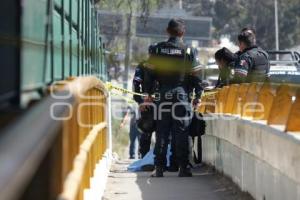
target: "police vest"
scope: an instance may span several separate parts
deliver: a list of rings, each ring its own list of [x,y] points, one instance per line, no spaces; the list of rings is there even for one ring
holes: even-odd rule
[[[171,83],[184,81],[185,76],[192,67],[192,61],[189,48],[188,48],[183,45],[177,45],[173,43],[169,42],[163,42],[151,47],[149,50],[150,56],[148,62],[152,65],[159,82]]]
[[[264,82],[268,78],[269,68],[270,70],[269,58],[268,54],[264,50],[259,47],[254,47],[245,52],[245,53],[251,60],[251,65],[248,72],[247,81],[250,82]]]
[[[137,67],[134,75],[133,82],[133,86],[134,92],[140,93],[140,92],[149,94],[153,92],[154,84],[154,76],[153,71],[145,66],[147,65],[147,61],[143,62],[141,62]]]
[[[143,69],[143,75],[142,92],[144,93],[146,93],[150,94],[154,92],[155,83],[153,82],[154,80],[154,72],[150,69],[146,67],[141,68]]]

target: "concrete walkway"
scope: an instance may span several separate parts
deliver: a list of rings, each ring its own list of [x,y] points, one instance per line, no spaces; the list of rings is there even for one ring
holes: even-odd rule
[[[114,164],[109,177],[106,190],[104,195],[103,200],[220,200],[218,199],[227,200],[233,200],[237,199],[244,200],[251,200],[252,198],[238,190],[228,179],[216,174],[211,170],[206,167],[202,167],[193,171],[194,177],[190,178],[178,178],[176,173],[170,173],[168,172],[164,174],[165,178],[150,178],[150,172],[131,173],[126,171],[129,161],[124,161]]]

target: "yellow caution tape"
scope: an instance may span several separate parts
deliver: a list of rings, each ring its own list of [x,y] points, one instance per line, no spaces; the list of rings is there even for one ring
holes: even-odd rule
[[[116,96],[124,100],[129,104],[135,104],[136,102],[130,98],[128,97],[123,96],[123,95],[116,93],[112,93],[114,92],[110,93],[114,96]]]
[[[130,90],[125,89],[121,87],[113,85],[111,82],[106,82],[106,88],[110,91],[115,90],[119,91],[123,93],[135,95],[143,97],[144,97],[148,96],[145,94],[134,92]],[[200,96],[203,97],[207,97],[212,96],[218,93],[219,92],[216,91],[212,92],[205,92]],[[120,94],[115,93],[111,93],[114,94],[116,97],[116,95],[120,97],[121,97],[128,102],[130,102],[128,101],[129,99],[131,103],[132,102],[135,102],[131,99],[127,97],[123,97],[125,96]]]
[[[206,92],[202,94],[201,97],[205,97],[212,96],[218,93],[219,92]]]
[[[146,97],[147,95],[145,94],[137,93],[130,90],[125,89],[121,87],[113,85],[111,82],[106,82],[106,84],[105,84],[107,89],[110,91],[115,90],[117,90],[123,93],[126,93],[139,96]]]

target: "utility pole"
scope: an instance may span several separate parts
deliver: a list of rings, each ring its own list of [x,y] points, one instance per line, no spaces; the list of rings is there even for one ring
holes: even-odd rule
[[[179,9],[183,9],[183,4],[182,0],[179,0]]]
[[[132,36],[132,28],[133,12],[132,4],[130,3],[129,3],[130,8],[130,12],[127,16],[127,27],[126,40],[125,57],[124,69],[123,80],[123,87],[126,89],[128,89],[128,85],[129,71],[131,57],[132,41],[131,42]]]
[[[279,50],[279,31],[278,16],[278,0],[274,0],[275,16],[275,32],[276,46],[276,50]]]

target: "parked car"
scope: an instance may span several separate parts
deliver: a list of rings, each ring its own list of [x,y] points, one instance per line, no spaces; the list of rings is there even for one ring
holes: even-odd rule
[[[300,55],[298,52],[294,51],[268,51],[270,58],[270,69],[269,74],[270,80],[271,82],[282,83],[295,83],[300,84]]]

